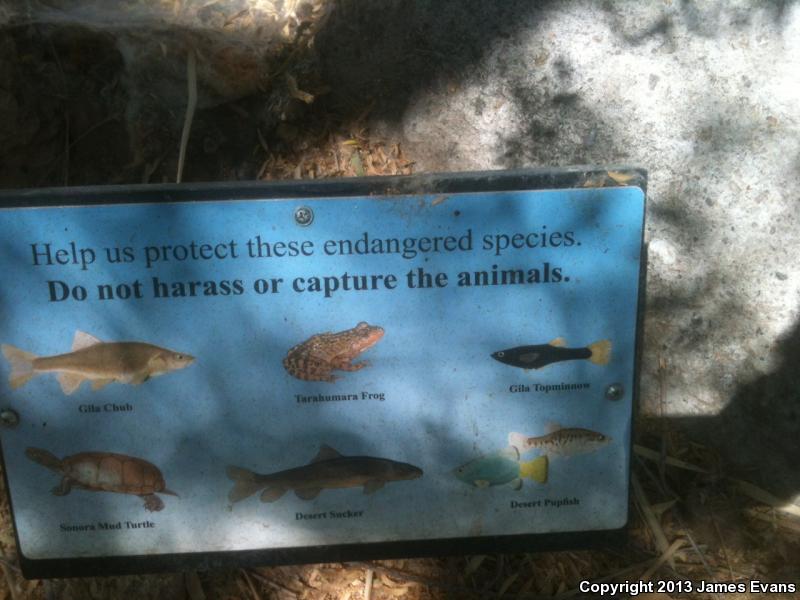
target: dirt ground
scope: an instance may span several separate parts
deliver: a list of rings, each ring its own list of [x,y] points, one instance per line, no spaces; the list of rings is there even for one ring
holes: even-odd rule
[[[797,492],[797,358],[800,354],[794,287],[783,291],[781,328],[759,307],[771,291],[746,306],[725,291],[725,264],[703,278],[681,266],[680,254],[694,252],[703,242],[693,232],[715,230],[721,241],[693,258],[724,254],[730,221],[710,187],[736,182],[733,166],[722,181],[703,160],[723,156],[719,146],[739,141],[730,131],[732,115],[698,120],[690,144],[702,165],[671,167],[656,156],[637,154],[636,144],[669,137],[670,116],[659,115],[642,124],[645,140],[611,136],[620,120],[607,119],[579,93],[595,91],[579,64],[565,59],[555,39],[565,33],[547,21],[558,3],[540,2],[524,19],[518,1],[487,9],[478,2],[408,5],[392,1],[365,4],[344,1],[293,6],[292,18],[272,23],[289,38],[269,56],[279,67],[266,78],[252,78],[248,55],[234,53],[227,64],[238,64],[241,81],[253,81],[253,87],[206,89],[209,74],[201,75],[201,96],[186,145],[182,181],[236,181],[400,174],[438,170],[646,160],[653,182],[648,230],[651,256],[642,410],[637,423],[630,542],[621,548],[513,555],[502,554],[140,576],[44,581],[21,580],[5,493],[0,508],[0,599],[173,598],[201,599],[580,598],[579,581],[662,580],[800,582],[800,508],[789,501]],[[0,189],[176,181],[184,122],[185,59],[168,45],[159,72],[131,64],[138,37],[84,24],[9,20],[0,30]],[[630,22],[654,16],[629,14],[624,3],[604,2],[602,10],[616,19],[632,51],[612,47],[607,56],[684,56],[670,35],[695,18],[689,2],[656,2],[669,18],[653,19],[649,37],[638,39]],[[794,112],[767,111],[754,130],[739,134],[751,144],[767,144],[798,130]],[[494,59],[489,42],[506,51],[524,28],[545,23],[523,58]],[[734,22],[728,41],[745,60],[770,41]],[[741,18],[788,20],[793,2],[742,4]],[[735,184],[767,211],[782,198],[766,181]],[[642,88],[668,99],[672,74],[654,70]],[[754,593],[699,594],[671,592],[649,600],[763,597]],[[794,271],[776,258],[769,281],[794,284]],[[780,249],[794,248],[795,206],[784,213],[787,239]],[[714,44],[701,22],[680,43]],[[744,314],[740,329],[725,332],[727,314]],[[596,27],[598,6],[582,8],[587,28]],[[704,385],[717,391],[697,403],[689,396]],[[738,79],[729,95],[745,98],[747,83]],[[685,195],[699,201],[704,212],[680,203]],[[593,63],[589,79],[604,80],[603,69]],[[516,73],[536,72],[541,89]],[[243,13],[232,4],[223,24]],[[680,67],[691,80],[692,64],[687,58]],[[709,425],[723,398],[728,408]],[[488,99],[476,92],[482,86],[497,96]],[[738,152],[742,161],[755,151],[749,146]],[[509,84],[494,90],[495,75]],[[6,9],[15,5],[0,3],[0,26]],[[735,212],[759,209],[745,204]],[[759,363],[757,351],[770,357]]]

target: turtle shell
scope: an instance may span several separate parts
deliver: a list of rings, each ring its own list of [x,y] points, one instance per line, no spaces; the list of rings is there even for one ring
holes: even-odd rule
[[[63,474],[75,484],[90,490],[145,495],[156,493],[164,490],[166,486],[162,473],[156,466],[140,458],[108,452],[84,452],[64,458],[62,462]]]

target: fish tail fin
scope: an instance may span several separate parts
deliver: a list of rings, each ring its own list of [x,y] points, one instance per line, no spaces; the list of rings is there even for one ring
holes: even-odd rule
[[[10,384],[13,389],[19,388],[38,374],[33,367],[33,362],[38,356],[10,345],[4,344],[0,347],[3,354],[9,362],[12,368],[9,378]]]
[[[43,449],[33,447],[29,447],[24,451],[27,457],[37,463],[45,467],[54,471],[60,471],[62,467],[62,461],[48,451]]]
[[[228,466],[226,472],[229,479],[233,480],[235,484],[228,494],[228,498],[231,503],[234,503],[249,497],[266,486],[259,474],[244,468],[233,466]]]
[[[546,455],[543,455],[533,460],[520,464],[520,478],[528,478],[543,484],[547,482],[548,474],[548,459]]]
[[[610,361],[612,345],[610,340],[602,340],[589,345],[588,347],[592,354],[589,360],[593,363],[599,365],[606,365]]]
[[[528,449],[528,437],[520,433],[515,432],[511,432],[508,436],[508,444],[514,447],[521,453]]]

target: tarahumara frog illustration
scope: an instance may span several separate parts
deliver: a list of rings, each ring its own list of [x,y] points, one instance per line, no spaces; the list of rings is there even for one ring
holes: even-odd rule
[[[337,378],[332,372],[333,370],[356,371],[370,365],[367,361],[353,364],[352,361],[360,354],[371,347],[383,337],[384,331],[381,327],[373,326],[361,321],[356,327],[337,333],[323,333],[315,335],[290,349],[283,361],[283,365],[289,374],[301,380],[334,382]]]

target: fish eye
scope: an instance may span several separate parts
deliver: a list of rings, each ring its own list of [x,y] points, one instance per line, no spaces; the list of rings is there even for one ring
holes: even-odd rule
[[[505,353],[502,351],[498,352],[497,351],[497,356],[499,357],[503,357]]]
[[[175,356],[177,360],[183,360],[184,356],[181,354],[176,354]]]

